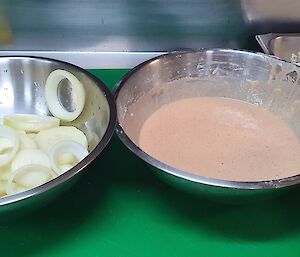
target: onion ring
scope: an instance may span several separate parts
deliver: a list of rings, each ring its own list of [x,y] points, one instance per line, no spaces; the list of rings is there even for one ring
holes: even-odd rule
[[[85,103],[85,93],[84,88],[81,82],[71,73],[64,70],[53,70],[48,77],[45,86],[45,97],[47,105],[50,111],[54,116],[59,118],[65,121],[72,121],[76,119],[81,113],[84,107]],[[57,90],[58,92],[59,83],[66,78],[71,84],[77,98],[77,105],[75,111],[69,111],[65,109],[62,105],[59,100]]]

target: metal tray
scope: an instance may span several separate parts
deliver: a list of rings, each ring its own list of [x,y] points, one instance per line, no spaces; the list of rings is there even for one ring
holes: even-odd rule
[[[270,34],[258,35],[257,34],[256,39],[262,48],[265,53],[274,55],[281,59],[294,63],[299,64],[300,62],[300,33],[268,33]]]

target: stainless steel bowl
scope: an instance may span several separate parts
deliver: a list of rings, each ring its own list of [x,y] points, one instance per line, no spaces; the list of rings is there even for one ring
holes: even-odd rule
[[[75,126],[85,133],[88,139],[90,154],[74,167],[62,175],[36,188],[0,199],[0,212],[7,210],[14,209],[18,206],[25,206],[29,208],[29,203],[35,203],[30,206],[38,205],[55,196],[63,191],[75,181],[74,176],[84,170],[100,153],[108,143],[115,129],[116,113],[115,103],[112,95],[103,83],[98,79],[84,70],[71,64],[55,60],[35,57],[0,57],[0,119],[4,114],[19,113],[47,115],[50,114],[44,98],[44,88],[45,82],[48,76],[53,70],[62,69],[71,72],[81,81],[84,86],[86,94],[86,102],[83,111],[77,119],[72,122],[64,124]],[[72,110],[76,104],[76,96],[69,90],[70,86],[67,80],[62,80],[58,89],[58,97],[62,105],[68,110]]]
[[[117,85],[114,90],[117,108],[117,134],[124,144],[136,155],[161,171],[156,173],[172,181],[193,191],[205,188],[200,192],[207,191],[225,191],[220,189],[258,189],[262,190],[286,187],[300,183],[300,175],[282,179],[269,181],[245,182],[222,180],[193,175],[165,164],[152,157],[140,149],[137,144],[137,136],[142,125],[149,115],[166,103],[179,99],[194,96],[222,96],[245,101],[254,104],[263,106],[275,114],[283,117],[289,126],[300,139],[300,116],[299,108],[300,90],[299,86],[300,69],[292,64],[264,54],[234,50],[213,49],[196,51],[174,52],[155,58],[141,64],[129,72]],[[124,130],[124,122],[128,108],[142,96],[154,88],[158,94],[153,94],[152,98],[140,108],[133,110],[136,131],[130,133]],[[235,82],[222,87],[215,85],[199,86],[196,80],[205,80],[210,81],[214,79],[221,79]],[[171,86],[167,89],[158,88],[163,84],[183,78],[190,78],[195,82],[184,84],[179,87]],[[241,191],[255,191],[253,190],[230,190],[237,194]]]

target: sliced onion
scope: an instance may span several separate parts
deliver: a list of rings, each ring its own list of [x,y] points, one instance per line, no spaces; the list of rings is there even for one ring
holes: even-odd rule
[[[29,136],[25,134],[21,133],[18,132],[19,136],[20,143],[20,147],[19,147],[21,150],[26,149],[36,149],[37,147],[37,145],[35,141]]]
[[[58,127],[61,121],[57,118],[49,116],[38,115],[28,114],[14,114],[10,115],[4,116],[3,121],[4,125],[10,126],[11,127],[17,130],[23,130],[27,132],[37,132],[48,129],[54,127]]]
[[[59,165],[59,170],[62,172],[60,173],[64,173],[74,167],[72,166],[74,165],[68,164],[62,164],[64,165]]]
[[[48,107],[50,111],[54,116],[59,118],[65,121],[72,121],[76,119],[80,114],[84,108],[85,100],[85,93],[84,88],[81,82],[71,73],[64,70],[53,70],[48,77],[45,86],[45,97]],[[77,103],[76,107],[74,111],[69,111],[64,108],[60,102],[58,98],[58,87],[60,82],[66,78],[71,84],[72,88],[74,91],[77,99],[76,103]]]
[[[62,153],[58,158],[57,162],[58,162],[59,165],[68,165],[68,164],[76,162],[76,160],[75,156],[71,153]]]
[[[53,146],[50,152],[50,161],[52,169],[59,175],[65,172],[65,170],[60,167],[58,162],[59,158],[62,154],[69,153],[71,153],[76,159],[76,163],[70,163],[70,165],[74,166],[78,163],[88,155],[88,151],[80,144],[76,142],[72,141],[63,141],[58,143]]]
[[[2,197],[6,195],[6,191],[7,181],[0,181],[0,197]]]
[[[26,135],[32,139],[35,139],[35,136],[38,134],[34,133],[27,133]]]
[[[19,147],[19,139],[17,133],[12,129],[6,126],[2,125],[0,125],[0,138],[2,138],[2,147],[0,141],[0,167],[4,166],[12,160],[16,154],[17,151]],[[8,143],[7,139],[11,142],[12,143]]]
[[[13,142],[8,138],[0,137],[0,153],[2,153],[6,151],[7,151],[13,147]]]
[[[45,153],[49,153],[50,149],[56,144],[61,141],[69,140],[74,141],[80,144],[86,149],[87,149],[88,143],[87,144],[87,139],[83,132],[76,128],[71,126],[63,126],[55,128],[39,132],[36,136],[35,139],[40,149],[44,151]]]
[[[6,195],[11,195],[15,194],[20,193],[29,189],[29,188],[24,187],[14,182],[9,182],[11,183],[6,182],[6,185],[4,189],[5,189]]]
[[[11,167],[12,171],[14,171],[24,166],[31,165],[38,165],[43,166],[49,168],[51,167],[50,164],[49,158],[45,153],[38,149],[24,149],[26,150],[21,150],[21,151],[17,153],[16,157],[13,159]]]
[[[55,177],[56,175],[51,169],[40,165],[26,165],[12,172],[7,183],[7,187],[6,190],[7,194],[12,194],[16,193],[16,189],[18,192],[22,191],[39,186],[49,181]]]
[[[9,178],[11,171],[11,165],[9,164],[3,167],[1,167],[0,174],[0,181],[7,181]]]

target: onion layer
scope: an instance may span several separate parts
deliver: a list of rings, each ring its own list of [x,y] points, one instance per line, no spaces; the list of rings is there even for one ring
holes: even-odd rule
[[[48,129],[54,127],[58,127],[60,123],[59,119],[55,118],[56,117],[38,115],[32,114],[14,114],[10,115],[4,116],[3,120],[3,124],[13,128],[17,130],[23,130],[27,132],[37,132]]]
[[[0,125],[0,140],[1,138],[0,145],[0,167],[4,166],[12,160],[16,154],[17,151],[19,147],[19,139],[17,133],[12,129],[6,126]]]
[[[52,146],[61,141],[69,140],[74,141],[82,145],[86,150],[88,146],[87,139],[83,132],[78,129],[74,127],[68,126],[62,126],[60,127],[51,129],[39,132],[36,136],[35,139],[40,149],[42,149],[45,153],[49,153],[49,152],[52,147]]]
[[[50,111],[54,116],[59,118],[65,121],[73,121],[79,116],[83,109],[85,104],[85,93],[84,88],[81,82],[71,73],[64,70],[53,70],[48,77],[45,86],[45,97],[47,105]],[[72,88],[76,96],[76,107],[74,111],[69,111],[64,108],[60,102],[58,96],[58,91],[59,83],[66,78],[71,84]]]
[[[35,149],[37,148],[37,144],[35,143],[34,139],[33,139],[29,136],[25,134],[21,133],[18,133],[20,142],[20,150],[27,149]]]
[[[61,165],[58,164],[59,159],[62,154],[70,153],[75,157],[76,161],[75,163],[68,163],[73,167],[88,155],[88,151],[80,144],[76,142],[72,141],[62,141],[53,146],[50,152],[50,161],[52,169],[59,175],[60,175],[66,171],[67,164]]]
[[[36,187],[45,183],[49,181],[56,176],[54,172],[51,169],[44,166],[38,165],[34,164],[36,165],[27,165],[20,168],[11,173],[7,184],[7,189],[6,187],[7,194],[12,194],[29,189],[30,188]]]
[[[31,165],[38,165],[50,168],[50,163],[49,158],[45,153],[38,149],[26,149],[19,152],[18,152],[16,156],[13,160],[11,166],[11,170],[14,171],[24,166]]]

